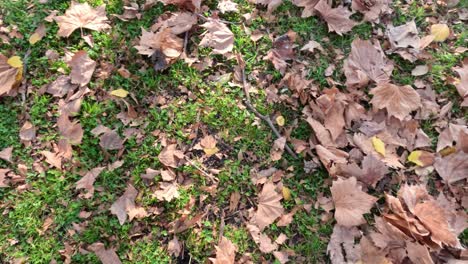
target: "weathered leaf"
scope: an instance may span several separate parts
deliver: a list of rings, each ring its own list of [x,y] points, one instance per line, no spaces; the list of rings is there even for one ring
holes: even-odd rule
[[[22,76],[23,67],[21,59],[17,56],[14,56],[8,59],[8,58],[1,54],[0,55],[0,96],[8,93],[13,89],[17,87],[21,80]]]
[[[98,257],[102,264],[120,264],[122,263],[119,258],[115,251],[115,249],[105,249],[105,247],[103,243],[97,242],[88,247],[88,249],[94,252]]]
[[[423,167],[431,165],[434,163],[434,154],[430,152],[418,150],[414,151],[412,151],[408,156],[408,161],[409,161],[421,167]]]
[[[387,109],[388,114],[402,120],[412,112],[416,110],[421,107],[421,100],[419,95],[411,86],[407,85],[403,86],[399,86],[389,83],[380,83],[377,87],[372,89],[370,93],[374,95],[370,103],[372,104],[374,109]]]
[[[451,184],[464,179],[468,178],[468,153],[461,151],[442,157],[438,156],[435,160],[434,166],[439,175],[448,183]]]
[[[77,84],[83,87],[89,83],[96,67],[96,62],[89,57],[87,51],[82,50],[75,53],[69,63],[69,65],[72,69],[70,75],[72,83]]]
[[[329,32],[335,32],[339,35],[350,31],[358,23],[348,18],[353,14],[348,8],[344,6],[340,6],[336,8],[331,8],[325,0],[320,0],[314,7],[316,11],[318,11],[322,18],[327,22],[328,26]]]
[[[276,38],[273,44],[272,48],[264,58],[264,59],[269,60],[273,63],[274,67],[282,74],[284,74],[288,65],[287,61],[291,60],[295,58],[295,53],[293,49],[294,48],[294,44],[296,37],[296,33],[292,31],[287,31],[289,32],[285,34]]]
[[[70,7],[66,10],[65,15],[61,16],[56,16],[54,19],[59,26],[58,36],[67,37],[71,35],[73,31],[79,28],[86,28],[92,30],[101,31],[110,28],[109,22],[106,16],[105,5],[102,5],[96,8],[92,8],[87,2],[83,4],[72,1]]]
[[[135,200],[138,194],[138,192],[130,183],[123,195],[116,200],[112,205],[110,209],[111,213],[117,216],[120,224],[123,225],[127,219],[127,214],[130,222],[134,217],[140,218],[147,217],[147,213],[143,207],[136,207]]]
[[[88,192],[84,195],[84,198],[88,199],[93,197],[94,191],[94,183],[96,179],[99,175],[105,168],[106,167],[96,167],[87,172],[76,184],[76,189],[84,189]]]
[[[237,248],[230,240],[223,236],[221,239],[220,243],[216,246],[215,245],[216,251],[216,258],[210,258],[210,262],[211,260],[213,264],[234,264],[235,262],[235,257],[237,250]]]
[[[42,39],[46,34],[46,29],[45,24],[40,24],[33,34],[30,36],[29,41],[30,44],[33,45]]]
[[[183,152],[176,149],[177,148],[177,144],[172,144],[165,147],[158,156],[159,161],[164,165],[168,167],[177,168],[178,166],[179,160],[183,159],[184,158],[184,154]]]
[[[262,190],[258,197],[258,207],[257,211],[254,216],[254,221],[258,226],[261,231],[267,226],[274,222],[274,221],[284,213],[284,209],[280,201],[282,199],[282,195],[276,192],[274,183],[269,182],[264,185]]]
[[[450,35],[450,31],[449,27],[445,24],[435,24],[431,26],[430,34],[434,36],[434,41],[440,42],[444,42],[448,37]]]
[[[213,19],[209,18],[207,22],[202,25],[207,31],[204,36],[199,45],[201,46],[213,48],[213,54],[225,54],[232,51],[234,42],[234,35],[227,26],[218,19]]]

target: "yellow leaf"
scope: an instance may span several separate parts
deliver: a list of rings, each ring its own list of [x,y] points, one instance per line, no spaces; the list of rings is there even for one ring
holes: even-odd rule
[[[206,155],[209,156],[216,154],[219,150],[217,147],[212,147],[214,148],[205,148],[203,149]]]
[[[450,30],[448,26],[445,24],[435,24],[431,26],[431,35],[435,36],[434,37],[434,41],[442,42],[446,40],[450,34]]]
[[[422,153],[421,151],[412,151],[408,157],[408,161],[409,161],[419,166],[424,166],[424,165],[419,159]]]
[[[128,91],[127,91],[123,89],[118,89],[116,90],[112,90],[110,94],[117,97],[124,98],[128,95]]]
[[[7,63],[11,66],[15,68],[22,68],[23,66],[23,64],[21,58],[18,56],[14,56],[10,57],[7,61]]]
[[[287,201],[291,200],[291,192],[289,188],[283,186],[282,190],[283,198],[283,199]]]
[[[40,41],[42,37],[37,33],[33,33],[30,37],[29,39],[29,43],[32,45],[33,45],[39,41]]]
[[[385,145],[383,141],[375,136],[374,135],[371,139],[373,147],[374,147],[375,151],[379,153],[380,154],[385,157]]]
[[[281,126],[284,126],[285,122],[285,118],[281,115],[280,115],[276,117],[276,122],[279,126],[283,127]]]

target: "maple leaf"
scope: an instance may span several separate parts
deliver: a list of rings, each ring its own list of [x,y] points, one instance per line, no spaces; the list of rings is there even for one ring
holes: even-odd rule
[[[104,167],[96,167],[87,172],[76,184],[76,189],[84,189],[88,192],[87,193],[84,197],[84,198],[88,199],[92,197],[94,193],[94,183],[96,179],[99,175],[104,169]]]
[[[402,120],[412,112],[422,106],[420,96],[411,86],[407,85],[403,86],[399,86],[389,83],[382,83],[377,85],[375,88],[371,89],[370,93],[374,95],[374,96],[370,102],[373,105],[374,109],[381,109],[386,108],[389,115],[393,116],[401,120]]]
[[[8,147],[0,151],[0,159],[2,159],[9,162],[12,162],[11,157],[12,159],[12,155],[13,147]]]
[[[159,161],[164,165],[168,167],[177,168],[178,166],[179,160],[183,159],[184,158],[184,154],[183,152],[176,149],[177,148],[177,144],[170,144],[164,148],[158,156]]]
[[[120,264],[122,263],[119,258],[115,251],[115,249],[105,249],[105,247],[103,243],[97,242],[88,247],[88,249],[95,253],[98,257],[102,264]]]
[[[406,48],[408,47],[419,48],[420,44],[420,39],[418,35],[419,34],[416,25],[414,21],[411,21],[407,23],[396,27],[390,25],[387,29],[386,33],[389,39],[392,48]]]
[[[274,222],[278,218],[284,213],[284,209],[280,201],[282,199],[282,195],[275,191],[276,186],[273,183],[269,182],[264,185],[262,190],[258,197],[258,207],[257,211],[254,216],[254,221],[257,225],[261,231],[267,226]]]
[[[346,227],[336,224],[333,229],[333,232],[330,238],[327,248],[327,252],[330,256],[332,263],[356,263],[360,258],[360,250],[359,245],[355,245],[355,239],[360,237],[362,235],[356,227]],[[348,260],[348,262],[345,261]]]
[[[123,225],[127,219],[127,214],[130,222],[134,217],[140,218],[147,217],[147,213],[143,207],[137,207],[135,204],[135,200],[139,192],[130,184],[129,184],[123,195],[118,198],[111,206],[110,210],[112,214],[116,215],[118,219],[120,224]]]
[[[207,22],[201,25],[204,28],[208,30],[204,35],[203,39],[201,40],[199,45],[206,47],[210,47],[213,48],[213,54],[221,54],[223,55],[227,53],[232,51],[234,42],[234,35],[227,26],[218,19],[209,18]]]
[[[193,27],[193,25],[197,24],[197,16],[194,14],[187,12],[178,12],[173,14],[170,18],[166,20],[162,23],[161,28],[170,28],[173,34],[178,35],[188,31]]]
[[[156,71],[162,70],[166,68],[170,65],[175,62],[178,57],[182,54],[183,48],[183,39],[179,38],[173,33],[171,28],[164,28],[156,33],[151,32],[147,31],[142,28],[142,35],[140,38],[139,45],[135,46],[139,54],[151,56],[154,63],[154,67]]]
[[[96,62],[89,57],[86,51],[82,50],[75,53],[69,63],[69,65],[72,69],[70,75],[72,84],[78,84],[81,86],[87,85],[90,81],[96,67]]]
[[[461,151],[442,157],[438,156],[436,157],[434,165],[435,168],[438,173],[447,183],[452,184],[458,181],[468,178],[468,153]]]
[[[278,249],[278,245],[271,240],[268,236],[268,235],[261,233],[259,237],[259,248],[261,252],[266,253],[270,253]]]
[[[294,48],[294,44],[297,34],[290,30],[285,34],[276,38],[271,49],[263,59],[269,60],[273,63],[274,67],[282,74],[284,74],[286,70],[288,64],[286,61],[295,59],[295,53],[293,49]]]
[[[355,177],[352,177],[345,180],[339,179],[337,181],[333,181],[332,187],[330,188],[335,206],[335,218],[338,224],[349,227],[362,224],[366,222],[363,216],[364,213],[368,213],[378,198],[369,195],[361,190],[360,186],[357,185],[357,181]]]
[[[110,28],[109,22],[106,16],[105,5],[102,5],[96,8],[92,8],[87,2],[83,4],[72,1],[70,7],[65,11],[65,15],[53,17],[59,26],[58,36],[65,37],[69,37],[72,33],[74,31],[79,28],[86,28],[92,30],[101,31]]]
[[[386,165],[381,161],[377,159],[372,155],[366,155],[363,159],[362,164],[362,168],[359,168],[355,163],[347,164],[339,164],[338,168],[338,175],[343,176],[349,177],[353,176],[357,178],[361,182],[365,183],[375,188],[377,182],[381,180],[389,171]]]
[[[216,250],[216,258],[209,258],[212,262],[214,264],[234,264],[235,262],[235,256],[237,251],[237,247],[230,240],[223,236],[217,246],[215,246]]]
[[[310,17],[316,14],[315,6],[316,6],[319,1],[320,0],[292,0],[292,3],[297,6],[300,7],[304,7],[303,11],[302,12],[301,17],[304,18]]]
[[[178,189],[177,184],[174,183],[162,182],[159,187],[160,189],[155,191],[154,194],[158,200],[162,201],[164,200],[169,202],[176,198],[178,198],[180,194],[179,193]]]
[[[61,170],[62,165],[61,165],[62,160],[60,156],[56,153],[53,153],[49,151],[41,151],[41,154],[46,158],[46,162],[60,170]]]
[[[100,137],[100,141],[99,145],[105,149],[108,150],[118,150],[123,148],[123,141],[115,130],[111,130],[103,133]]]
[[[69,143],[73,145],[77,145],[81,143],[81,141],[83,138],[83,133],[84,133],[83,129],[78,121],[70,122],[70,120],[66,114],[61,114],[58,120],[57,121],[57,125],[61,136],[66,139]]]
[[[453,69],[458,73],[459,77],[460,75],[460,79],[455,85],[457,90],[460,96],[462,97],[463,101],[460,106],[468,107],[468,61],[465,60],[462,67],[457,67]]]
[[[23,66],[19,57],[15,56],[8,58],[1,54],[0,55],[0,96],[4,94],[8,94],[11,90],[15,88],[20,84],[22,76]]]
[[[325,0],[320,0],[314,7],[316,11],[318,11],[322,18],[327,22],[328,26],[329,32],[335,32],[340,36],[344,33],[349,32],[357,23],[349,18],[353,13],[349,11],[347,7],[341,6],[334,8],[330,7]]]
[[[390,10],[389,4],[392,2],[389,0],[353,0],[352,3],[352,9],[361,13],[364,14],[364,20],[367,21],[374,21],[372,22],[378,21],[380,17],[384,14],[388,14],[391,13],[391,8]]]

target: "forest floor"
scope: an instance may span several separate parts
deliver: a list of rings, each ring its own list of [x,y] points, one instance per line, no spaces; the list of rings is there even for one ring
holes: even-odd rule
[[[357,263],[399,263],[425,257],[434,262],[467,258],[468,233],[466,227],[468,156],[468,121],[467,1],[366,1],[374,6],[368,10],[358,8],[359,1],[330,2],[322,1],[212,1],[148,1],[88,0],[90,7],[74,4],[80,19],[64,13],[74,7],[69,0],[0,0],[0,53],[4,55],[0,69],[0,139],[0,263],[140,263],[235,263]],[[391,234],[382,230],[385,222],[404,241],[397,252],[388,249]],[[406,213],[398,214],[392,196],[398,197]],[[417,231],[398,224],[401,218],[414,224]],[[428,210],[434,214],[439,226],[428,220]],[[17,55],[22,63],[9,59]],[[105,3],[104,11],[94,12]]]

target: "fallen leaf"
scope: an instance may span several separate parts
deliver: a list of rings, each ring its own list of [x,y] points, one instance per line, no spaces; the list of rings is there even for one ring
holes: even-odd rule
[[[295,53],[293,49],[294,48],[294,44],[296,37],[296,33],[290,30],[285,34],[281,36],[277,37],[273,43],[272,49],[268,51],[268,52],[264,59],[269,60],[273,63],[274,67],[282,74],[284,74],[286,70],[287,65],[288,65],[287,61],[295,59]]]
[[[237,3],[235,3],[229,0],[222,0],[218,3],[217,7],[223,14],[227,12],[238,12],[237,5]]]
[[[92,30],[101,31],[110,28],[109,22],[106,16],[105,5],[102,5],[96,8],[92,8],[87,2],[83,4],[72,1],[70,7],[65,11],[65,15],[53,17],[59,26],[59,30],[57,35],[63,37],[69,37],[72,33],[74,31],[79,28],[86,28]]]
[[[40,24],[35,31],[29,38],[29,42],[32,46],[33,45],[42,39],[46,34],[46,29],[45,24]]]
[[[84,198],[88,199],[93,197],[94,193],[94,183],[96,179],[99,175],[104,169],[104,167],[96,167],[87,172],[76,184],[76,189],[84,189],[88,192],[84,195]]]
[[[123,141],[115,130],[109,130],[111,131],[107,131],[100,136],[100,141],[99,145],[103,148],[107,150],[118,150],[123,148]]]
[[[372,144],[376,152],[380,154],[384,157],[385,157],[385,144],[382,140],[375,136],[374,135],[371,139]]]
[[[424,75],[429,72],[429,67],[426,65],[420,65],[416,66],[412,71],[411,74],[414,76],[420,76]]]
[[[421,107],[421,100],[419,95],[411,86],[407,85],[403,86],[399,86],[389,83],[379,83],[376,88],[371,89],[370,93],[374,95],[374,96],[370,102],[373,106],[374,109],[381,109],[386,108],[389,115],[393,116],[401,120],[402,120],[412,112],[416,110]]]
[[[137,19],[141,19],[141,14],[139,11],[139,7],[137,3],[130,3],[130,5],[129,6],[125,6],[123,7],[124,11],[123,14],[119,15],[113,15],[123,21],[129,21],[129,20],[137,18]]]
[[[419,49],[420,43],[419,33],[416,26],[414,20],[413,20],[405,24],[395,27],[389,26],[386,33],[389,39],[392,48],[405,48],[411,47]]]
[[[278,125],[278,126],[283,127],[285,124],[285,119],[282,115],[278,115],[280,116],[277,116],[275,120]]]
[[[416,150],[417,151],[412,151],[408,156],[408,161],[409,161],[421,167],[425,167],[433,164],[434,162],[434,154],[428,151]]]
[[[345,60],[343,68],[346,76],[346,85],[350,88],[361,88],[366,86],[371,81],[376,83],[387,82],[389,81],[394,67],[392,62],[386,58],[377,40],[373,45],[370,40],[362,40],[358,38],[353,41],[351,45],[351,52],[348,58]]]
[[[352,3],[352,9],[361,13],[364,14],[364,20],[366,21],[370,21],[375,22],[379,20],[382,15],[391,13],[392,9],[388,6],[392,3],[390,0],[353,0]]]
[[[450,31],[449,27],[445,24],[435,24],[431,26],[430,32],[434,37],[434,41],[440,42],[444,42],[448,37],[450,35]]]
[[[355,240],[361,236],[360,231],[355,227],[345,227],[338,224],[335,224],[330,240],[327,247],[327,252],[330,256],[332,263],[357,263],[361,256],[360,249],[359,245],[355,244]]]
[[[283,198],[286,202],[287,201],[291,200],[291,190],[288,188],[283,186],[282,190]]]
[[[234,264],[235,262],[235,257],[237,250],[237,248],[230,240],[223,236],[220,241],[220,242],[216,247],[215,245],[216,251],[216,258],[209,258],[212,263],[215,264]]]
[[[301,17],[304,18],[310,17],[315,15],[316,13],[315,7],[319,1],[320,0],[292,0],[292,3],[297,6],[300,7],[304,7],[303,11],[302,12]]]
[[[127,90],[120,88],[121,89],[117,89],[110,92],[111,95],[121,98],[125,98],[129,93]]]
[[[155,195],[157,199],[161,201],[167,201],[169,202],[176,198],[178,198],[180,194],[179,193],[177,184],[173,183],[166,182],[162,182],[159,186],[159,190],[154,191],[154,197]]]
[[[453,69],[458,73],[459,77],[460,75],[460,79],[459,81],[455,83],[456,88],[463,101],[460,106],[468,107],[468,62],[464,62],[462,67],[457,67]]]
[[[177,144],[170,144],[164,148],[158,156],[159,161],[164,165],[168,167],[177,168],[178,166],[179,161],[184,158],[184,154],[183,152],[176,149],[177,148]]]
[[[261,233],[259,237],[259,248],[262,253],[270,253],[278,249],[278,245],[271,240],[268,236],[268,235]]]
[[[201,139],[200,144],[200,145],[207,156],[208,157],[209,157],[217,153],[219,150],[216,146],[217,142],[215,138],[211,135],[208,135]]]
[[[110,209],[111,213],[117,216],[120,224],[123,225],[127,219],[127,213],[128,215],[129,221],[132,221],[134,217],[141,218],[146,217],[147,213],[143,207],[136,207],[135,200],[139,192],[130,184],[129,184],[123,195],[118,198],[112,205]]]
[[[254,221],[257,225],[261,231],[267,226],[274,222],[278,218],[284,213],[284,209],[280,201],[282,199],[282,195],[276,192],[276,187],[273,183],[269,182],[264,185],[262,190],[258,197],[258,208],[254,216]]]
[[[273,254],[275,257],[280,263],[280,264],[284,264],[288,262],[289,262],[289,256],[288,252],[284,251],[274,251]]]
[[[81,143],[83,136],[84,132],[81,125],[80,125],[78,121],[71,122],[66,114],[61,114],[58,119],[57,121],[57,125],[61,136],[65,139],[71,144],[73,145],[77,145]]]
[[[389,171],[387,166],[381,161],[375,158],[374,155],[366,155],[362,161],[362,168],[359,168],[355,163],[347,164],[339,164],[339,171],[338,175],[343,176],[349,177],[354,176],[358,180],[371,186],[375,188],[377,182],[381,180]]]
[[[2,188],[9,187],[6,177],[7,177],[7,173],[11,171],[8,169],[6,169],[0,168],[0,188]]]
[[[62,166],[61,164],[62,160],[62,159],[57,153],[53,153],[49,151],[41,151],[41,154],[46,158],[46,162],[51,165],[55,167],[60,170],[61,170]]]
[[[60,98],[66,95],[71,91],[73,91],[79,86],[71,83],[71,81],[70,77],[65,75],[61,75],[54,81],[47,86],[47,88],[46,92],[54,96],[55,97],[60,97]]]
[[[353,14],[348,8],[344,6],[340,6],[336,8],[331,8],[325,0],[321,0],[314,6],[315,10],[319,12],[320,16],[327,22],[328,26],[329,32],[335,32],[340,36],[344,33],[348,32],[358,23],[348,18]]]
[[[284,151],[284,148],[286,144],[286,139],[285,137],[281,137],[277,139],[276,139],[270,152],[270,157],[272,161],[276,161],[280,160]]]
[[[200,26],[207,30],[199,44],[200,46],[213,48],[213,54],[220,54],[224,55],[225,54],[232,51],[234,42],[234,35],[226,25],[219,20],[210,18],[207,22]]]
[[[193,26],[193,25],[197,24],[197,17],[195,14],[187,12],[178,12],[173,14],[170,18],[164,21],[161,27],[162,28],[166,27],[171,29],[172,33],[176,35],[179,35],[190,30]]]
[[[10,58],[5,57],[3,54],[0,54],[0,96],[9,93],[13,89],[17,87],[20,83],[22,78],[23,65],[21,60],[18,56],[14,56]]]
[[[306,50],[310,52],[314,52],[315,48],[316,49],[322,52],[326,52],[325,51],[321,45],[321,44],[313,40],[310,40],[308,43],[301,48],[301,51]]]
[[[178,236],[174,236],[174,238],[170,241],[169,241],[167,250],[169,254],[175,256],[175,257],[179,257],[179,256],[182,251],[182,246],[177,237]]]
[[[435,159],[434,167],[442,179],[448,183],[452,184],[458,181],[468,178],[468,153],[461,151],[456,152],[456,153],[448,155],[444,157],[437,156]]]
[[[12,162],[11,157],[12,159],[12,155],[13,147],[8,147],[0,151],[0,159],[2,159],[9,162]]]
[[[34,125],[31,122],[27,121],[26,121],[21,128],[19,134],[19,136],[22,141],[33,141],[36,137],[36,129]]]
[[[378,198],[373,197],[362,191],[360,186],[357,185],[356,177],[352,177],[345,180],[339,179],[333,182],[332,188],[330,188],[335,206],[335,218],[338,224],[349,227],[367,223],[363,217],[363,213],[368,213]]]
[[[185,9],[190,11],[193,12],[197,12],[200,10],[201,4],[201,0],[158,0],[163,3],[165,4],[163,5],[175,5],[181,9]]]
[[[72,69],[70,75],[72,84],[78,84],[82,87],[89,83],[96,67],[96,62],[89,57],[87,51],[82,50],[75,53],[71,59],[69,65]]]
[[[258,4],[267,6],[267,15],[271,15],[283,2],[283,0],[255,0],[255,3]]]
[[[94,252],[98,257],[102,264],[120,264],[122,263],[119,258],[115,251],[115,249],[105,249],[105,247],[103,243],[97,242],[88,247],[88,249]]]
[[[406,242],[406,249],[408,253],[408,257],[413,263],[418,264],[432,264],[434,263],[428,249],[425,245],[422,245],[417,242],[414,243],[410,242]]]

